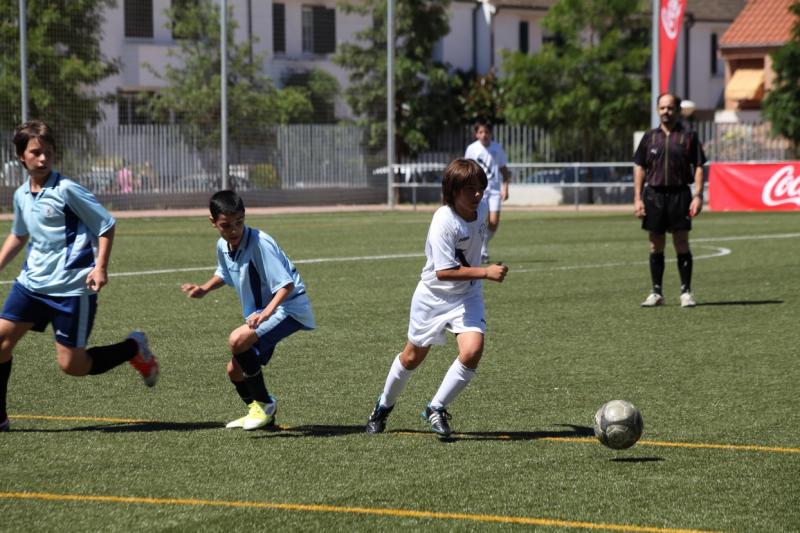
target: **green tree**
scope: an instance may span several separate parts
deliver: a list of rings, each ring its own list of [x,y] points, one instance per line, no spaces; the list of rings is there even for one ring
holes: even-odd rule
[[[295,88],[303,92],[312,104],[312,113],[304,116],[294,116],[292,122],[318,123],[335,123],[335,100],[340,91],[340,85],[335,77],[322,69],[315,68],[310,71],[304,72],[294,72],[289,75],[284,82],[284,88]]]
[[[29,117],[45,120],[61,138],[72,132],[82,133],[103,119],[101,103],[113,101],[114,95],[97,93],[93,88],[104,79],[119,72],[119,60],[104,58],[100,48],[104,10],[115,6],[115,0],[27,0],[27,70],[29,105]],[[6,0],[0,3],[0,126],[5,132],[21,123],[20,37],[19,32],[19,2]]]
[[[762,104],[764,115],[771,123],[773,133],[784,136],[792,142],[793,146],[794,157],[800,157],[800,1],[795,1],[789,9],[795,19],[790,40],[777,51],[772,54],[773,67],[776,77],[774,87],[767,95]]]
[[[613,141],[618,141],[618,147],[630,147],[632,133],[647,126],[649,114],[649,80],[644,74],[650,52],[648,41],[648,20],[640,0],[559,0],[550,9],[543,22],[544,27],[556,37],[552,43],[546,43],[539,54],[508,53],[504,55],[503,68],[505,76],[501,81],[505,118],[510,123],[542,126],[552,132],[554,145],[561,159],[572,158],[599,160],[614,156]]]
[[[436,43],[449,32],[447,12],[450,0],[405,0],[396,3],[395,18],[396,26],[395,59],[395,111],[396,145],[398,156],[413,155],[429,147],[428,140],[443,128],[460,124],[460,112],[458,96],[461,83],[460,78],[450,75],[448,66],[433,59]],[[372,25],[354,34],[358,42],[339,45],[334,61],[348,70],[351,84],[346,91],[347,102],[363,123],[369,126],[369,144],[373,147],[384,146],[386,137],[386,2],[382,0],[343,0],[339,5],[344,11],[372,17]]]
[[[217,147],[221,132],[221,86],[220,23],[218,5],[211,0],[199,0],[195,2],[174,2],[167,12],[168,25],[178,40],[178,47],[168,52],[169,57],[177,59],[177,64],[168,64],[161,73],[150,65],[146,67],[156,76],[168,85],[148,100],[148,111],[155,120],[164,120],[172,116],[190,132],[201,148]],[[301,120],[313,114],[313,107],[306,91],[291,87],[281,90],[260,70],[265,56],[252,53],[252,42],[235,43],[234,36],[237,25],[231,12],[228,17],[227,40],[227,99],[228,123],[236,126],[229,129],[229,140],[234,143],[251,144],[267,131],[263,128],[276,124]]]

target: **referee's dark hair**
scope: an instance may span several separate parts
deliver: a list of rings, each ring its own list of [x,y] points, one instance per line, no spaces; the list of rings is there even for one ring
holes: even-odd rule
[[[461,158],[452,161],[445,170],[442,183],[442,191],[443,203],[453,208],[456,196],[466,186],[477,181],[481,192],[487,187],[488,181],[485,172],[474,160]]]
[[[27,147],[28,143],[31,139],[37,139],[43,144],[48,144],[55,152],[56,146],[55,139],[51,128],[44,122],[40,120],[31,120],[17,127],[13,139],[13,143],[15,146],[16,154],[21,157],[24,153]]]
[[[681,105],[682,99],[673,93],[668,91],[667,91],[658,95],[656,102],[658,103],[663,96],[672,96],[673,99],[675,103],[675,107],[676,111],[680,111],[680,107]]]
[[[215,193],[210,200],[209,207],[212,218],[216,221],[220,214],[229,215],[243,214],[245,210],[243,201],[237,193],[231,190],[222,190]]]

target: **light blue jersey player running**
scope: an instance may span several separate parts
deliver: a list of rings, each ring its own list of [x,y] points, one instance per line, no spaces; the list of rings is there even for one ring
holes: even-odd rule
[[[245,208],[242,200],[234,191],[218,191],[210,200],[211,223],[219,232],[221,237],[217,243],[217,268],[215,273],[204,285],[183,284],[181,290],[192,298],[201,298],[211,291],[226,285],[232,286],[239,296],[245,323],[230,333],[228,341],[232,356],[227,368],[228,374],[240,397],[248,407],[248,414],[227,424],[226,428],[241,428],[251,430],[274,424],[277,407],[277,400],[268,393],[260,366],[268,364],[278,342],[299,330],[315,329],[315,321],[303,280],[291,261],[271,236],[244,224]]]
[[[15,192],[13,202],[14,216],[11,231],[0,250],[0,271],[27,245],[27,256],[21,272],[12,286],[0,315],[0,432],[9,428],[6,404],[7,389],[12,363],[12,353],[18,341],[30,330],[42,332],[48,324],[52,324],[59,367],[67,374],[77,376],[104,373],[128,360],[142,376],[148,386],[154,386],[158,373],[158,365],[143,333],[135,331],[119,344],[86,348],[96,314],[97,294],[107,282],[107,269],[114,236],[115,220],[98,202],[91,192],[52,169],[55,150],[54,137],[49,127],[41,121],[31,121],[17,128],[13,141],[18,156],[30,176]]]

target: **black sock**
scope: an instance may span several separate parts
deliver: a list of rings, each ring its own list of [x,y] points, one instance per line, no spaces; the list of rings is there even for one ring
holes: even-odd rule
[[[13,359],[11,359],[4,363],[0,363],[0,423],[4,422],[7,417],[6,405],[7,387],[10,375]]]
[[[92,365],[89,374],[94,375],[101,374],[133,358],[138,353],[138,344],[132,339],[126,339],[126,340],[116,344],[91,348],[86,351],[92,361]]]
[[[663,276],[665,268],[665,260],[663,252],[661,253],[651,253],[649,257],[649,261],[652,284],[653,284],[653,292],[657,294],[662,294]]]
[[[231,380],[231,381],[240,397],[245,404],[248,405],[252,403],[253,399],[250,393],[249,387],[247,385],[245,381],[235,381]]]
[[[255,352],[251,349],[239,354],[235,354],[234,357],[242,369],[248,389],[253,400],[263,403],[269,403],[269,397],[261,369],[261,365]]]
[[[686,253],[677,255],[677,259],[678,269],[681,281],[681,293],[690,292],[691,290],[691,286],[693,263],[693,257],[690,251]]]

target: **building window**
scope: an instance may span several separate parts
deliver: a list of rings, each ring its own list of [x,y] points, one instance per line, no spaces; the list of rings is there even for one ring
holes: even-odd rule
[[[710,37],[711,41],[710,46],[710,67],[711,75],[715,76],[719,75],[718,60],[718,37],[717,33],[712,33]]]
[[[526,54],[529,52],[529,23],[526,21],[520,21],[519,26],[519,51]]]
[[[273,53],[285,53],[286,51],[285,11],[285,4],[279,3],[273,3],[272,11],[273,17]]]
[[[125,37],[138,38],[153,38],[153,9],[152,0],[124,0],[124,25]]]
[[[303,6],[302,11],[302,50],[304,53],[327,54],[335,52],[336,42],[335,19],[335,9],[322,6]]]

